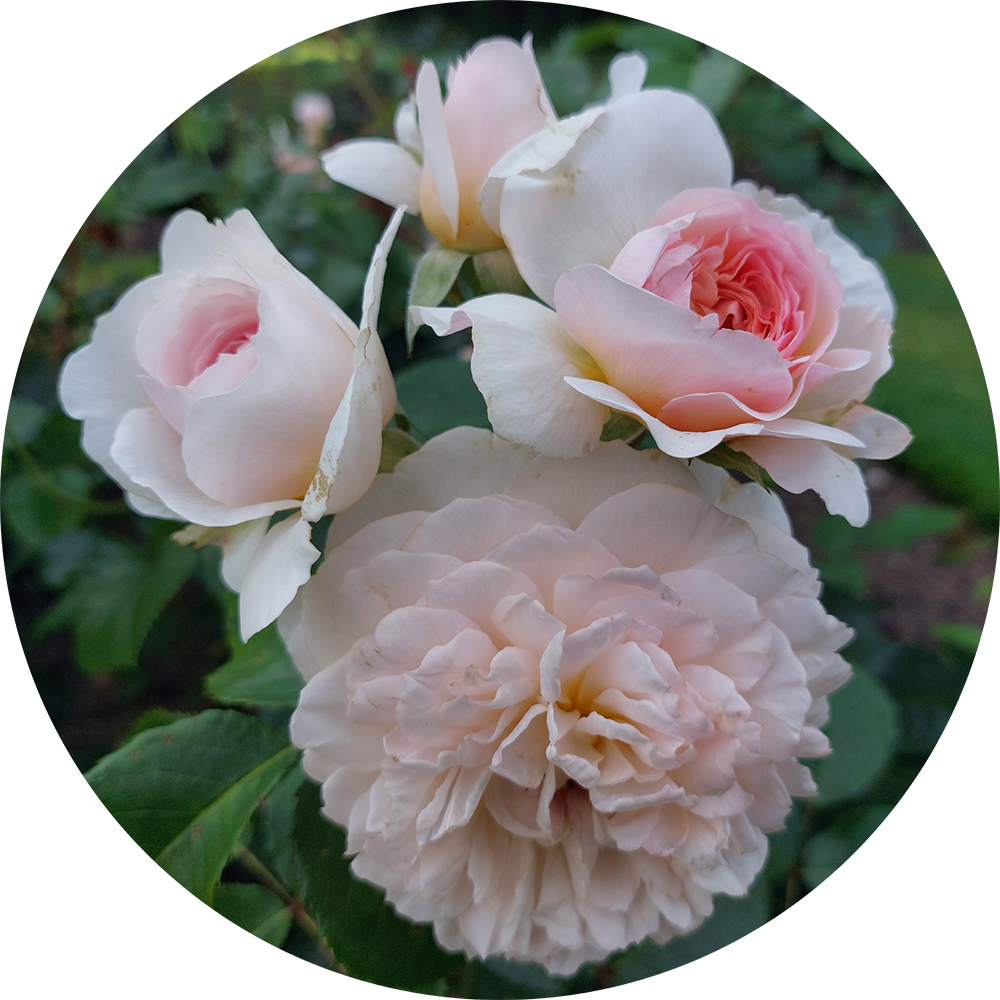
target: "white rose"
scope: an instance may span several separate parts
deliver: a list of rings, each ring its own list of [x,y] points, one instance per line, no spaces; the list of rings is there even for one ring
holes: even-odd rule
[[[658,943],[694,929],[711,913],[713,893],[744,894],[766,859],[767,833],[781,829],[794,796],[815,793],[809,770],[796,759],[826,754],[827,695],[847,679],[850,669],[836,652],[851,634],[818,603],[820,584],[776,497],[706,465],[694,472],[661,453],[608,444],[574,460],[544,458],[483,431],[460,428],[434,439],[376,482],[364,502],[333,522],[324,564],[283,615],[278,626],[307,682],[290,726],[308,774],[323,785],[324,815],[345,827],[356,874],[381,886],[400,913],[432,923],[440,944],[473,957],[495,954],[537,962],[560,975],[651,935]]]
[[[187,540],[218,540],[225,546],[224,578],[240,595],[241,630],[245,638],[274,620],[308,576],[319,553],[310,542],[311,522],[352,505],[372,483],[380,461],[382,429],[394,414],[395,386],[375,327],[386,255],[403,213],[397,211],[377,248],[366,281],[361,329],[331,300],[281,256],[246,209],[213,224],[193,210],[179,212],[163,231],[160,273],[136,284],[95,325],[92,340],[66,359],[58,386],[67,413],[83,422],[83,449],[126,490],[129,503],[142,514],[190,521],[206,530],[188,532]],[[267,530],[273,513],[298,508],[296,513]]]

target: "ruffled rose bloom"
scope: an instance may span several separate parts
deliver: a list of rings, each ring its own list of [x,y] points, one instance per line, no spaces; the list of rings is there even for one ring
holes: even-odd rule
[[[506,37],[481,41],[447,73],[447,97],[442,101],[438,71],[428,59],[423,62],[417,77],[414,95],[399,105],[393,126],[397,140],[356,139],[340,143],[322,155],[323,168],[335,180],[389,204],[420,214],[428,230],[442,246],[470,254],[503,248],[496,212],[480,208],[479,192],[495,164],[516,145],[548,126],[559,126],[535,60],[529,35],[521,45]],[[619,60],[611,75],[614,96],[640,87],[645,73],[645,61],[634,55]]]
[[[564,137],[550,131],[511,153],[504,166],[499,211],[501,228],[526,284],[551,308],[509,295],[470,300],[458,310],[423,310],[417,314],[442,334],[473,326],[473,373],[489,404],[491,422],[499,434],[553,456],[577,456],[595,445],[612,410],[630,415],[648,428],[660,450],[678,457],[695,458],[724,441],[763,465],[778,484],[794,492],[815,488],[830,508],[858,526],[869,518],[867,489],[853,458],[890,458],[910,443],[910,433],[898,420],[861,404],[891,362],[889,347],[894,305],[881,271],[823,217],[792,197],[778,197],[747,182],[731,187],[730,155],[707,109],[670,106],[669,92],[645,91],[615,103],[568,146]]]
[[[391,374],[375,328],[386,254],[402,214],[397,212],[376,250],[366,283],[361,330],[335,304],[281,256],[246,209],[213,224],[193,210],[176,214],[162,234],[161,273],[137,283],[95,326],[92,340],[66,359],[58,386],[63,408],[84,423],[82,447],[126,491],[128,501],[139,513],[193,522],[183,540],[220,542],[224,549],[223,576],[241,594],[240,613],[244,638],[273,621],[308,577],[319,552],[310,542],[311,522],[354,504],[371,484],[380,463],[382,429],[394,413],[396,398]],[[271,514],[295,508],[302,510],[269,529]]]
[[[648,936],[661,943],[697,927],[712,911],[714,893],[742,896],[766,860],[767,833],[781,829],[794,796],[816,792],[807,767],[795,759],[826,754],[827,695],[847,679],[850,670],[837,652],[851,634],[818,603],[820,584],[776,497],[707,465],[691,468],[654,450],[637,452],[616,441],[574,461],[541,457],[483,431],[460,427],[433,440],[376,481],[365,502],[334,520],[322,567],[279,620],[279,628],[307,681],[290,727],[308,774],[322,784],[325,816],[345,827],[355,874],[382,887],[400,914],[432,923],[442,946],[474,956],[500,955],[539,963],[561,975]]]

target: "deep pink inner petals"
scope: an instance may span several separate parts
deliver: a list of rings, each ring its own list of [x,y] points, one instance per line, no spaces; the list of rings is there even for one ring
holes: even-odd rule
[[[643,287],[659,296],[703,316],[717,314],[720,327],[746,332],[773,343],[787,363],[794,364],[802,350],[818,338],[810,335],[820,301],[838,297],[820,285],[831,277],[819,261],[813,260],[793,224],[762,210],[742,196],[720,192],[720,200],[689,216],[687,223],[674,228],[652,263]]]
[[[211,367],[224,355],[233,355],[249,347],[259,327],[257,290],[248,287],[237,292],[227,291],[204,297],[187,310],[175,335],[165,349],[159,363],[159,379],[166,384],[177,386],[189,385],[192,381]]]

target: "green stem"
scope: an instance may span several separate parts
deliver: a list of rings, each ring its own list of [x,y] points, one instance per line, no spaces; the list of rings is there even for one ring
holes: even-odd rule
[[[305,910],[301,901],[287,890],[284,886],[257,857],[254,853],[244,846],[240,846],[237,856],[244,867],[265,887],[277,895],[287,906],[293,917],[305,933],[316,942],[318,949],[326,962],[333,971],[346,975],[347,971],[339,962],[320,932],[316,923]]]

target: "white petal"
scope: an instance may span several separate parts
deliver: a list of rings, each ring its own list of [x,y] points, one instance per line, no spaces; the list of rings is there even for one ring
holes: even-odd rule
[[[366,357],[356,368],[324,440],[316,473],[302,501],[302,516],[308,521],[317,521],[326,514],[346,509],[362,497],[378,473],[381,455],[383,416],[383,384],[379,366]],[[378,341],[366,328],[359,337],[357,349],[362,355],[371,340]]]
[[[836,423],[836,427],[861,440],[862,446],[858,448],[843,448],[839,449],[844,456],[853,458],[860,457],[871,459],[888,459],[894,457],[906,448],[913,439],[913,435],[904,424],[893,416],[863,405],[856,405]]]
[[[830,513],[843,515],[856,528],[866,523],[870,515],[870,504],[863,476],[855,463],[837,453],[834,448],[820,441],[804,439],[785,439],[762,435],[755,438],[740,439],[733,442],[733,448],[744,452],[765,468],[777,484],[793,493],[800,493],[808,489],[814,490],[822,497]]]
[[[544,172],[523,172],[506,180],[500,206],[500,228],[527,284],[544,301],[552,303],[555,284],[561,274],[580,263],[595,263],[608,267],[633,235],[648,227],[656,211],[675,194],[692,187],[729,187],[733,167],[728,147],[712,115],[697,100],[669,90],[645,90],[612,103],[582,133],[561,161]]]
[[[221,572],[222,577],[227,586],[237,593],[241,590],[251,561],[267,533],[270,518],[265,517],[235,525],[228,533],[222,545],[223,553]]]
[[[473,337],[472,374],[485,399],[491,424],[500,436],[556,457],[574,457],[589,451],[598,442],[608,412],[572,390],[564,381],[565,376],[586,376],[587,357],[564,332],[555,313],[537,302],[517,295],[498,294],[467,301],[458,311],[419,309],[421,319],[446,332],[472,325]]]
[[[417,451],[401,460],[391,474],[379,474],[362,502],[337,515],[331,526],[327,541],[327,551],[344,541],[373,521],[399,513],[412,510],[435,511],[460,497],[472,498],[503,492],[508,482],[535,457],[535,452],[502,440],[487,430],[460,426],[433,438]]]
[[[425,164],[430,167],[443,211],[451,227],[453,237],[458,231],[459,196],[458,182],[444,115],[444,110],[439,78],[433,63],[426,59],[422,64],[417,77],[415,91],[419,126],[424,145]]]
[[[728,436],[760,433],[762,424],[740,424],[718,430],[698,432],[694,431],[678,431],[664,424],[641,408],[620,391],[605,383],[587,379],[566,377],[565,381],[580,393],[611,408],[635,417],[649,429],[658,448],[665,453],[680,458],[691,458],[708,452]]]
[[[209,497],[190,481],[181,454],[181,438],[160,414],[149,409],[136,409],[126,415],[118,429],[112,451],[115,461],[122,464],[139,483],[154,494],[181,519],[208,526],[232,525],[270,515],[276,511],[298,506],[299,502],[294,497],[256,504],[231,506]]]
[[[610,100],[612,102],[639,92],[645,80],[648,67],[648,62],[642,54],[637,52],[620,53],[613,58],[609,66],[608,74],[611,91]]]
[[[402,146],[385,139],[353,139],[341,143],[324,152],[321,156],[322,169],[334,180],[395,207],[401,207],[413,214],[419,214],[419,187],[421,167],[411,154]]]
[[[393,128],[398,144],[418,158],[423,159],[423,142],[416,119],[416,102],[414,94],[410,94],[408,98],[400,102],[394,117]]]
[[[255,633],[274,621],[295,596],[299,588],[309,580],[311,567],[321,553],[310,543],[311,525],[296,514],[275,525],[263,539],[250,561],[242,581],[239,605],[240,631],[244,643]]]

